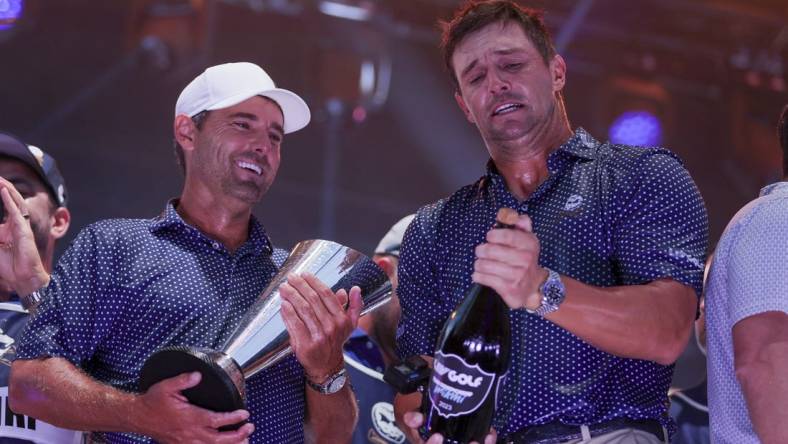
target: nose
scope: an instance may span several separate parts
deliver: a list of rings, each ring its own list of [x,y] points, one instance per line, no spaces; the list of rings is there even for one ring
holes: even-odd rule
[[[264,154],[271,150],[272,146],[272,143],[266,132],[259,134],[255,135],[251,142],[251,146],[254,151],[261,154]]]
[[[497,94],[509,90],[510,88],[509,82],[499,73],[497,71],[493,71],[487,75],[488,80],[488,84],[490,93]]]

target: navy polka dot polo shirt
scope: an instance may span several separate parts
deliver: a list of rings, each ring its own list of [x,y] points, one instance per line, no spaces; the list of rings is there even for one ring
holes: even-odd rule
[[[83,230],[55,267],[45,300],[25,330],[18,352],[19,359],[31,359],[46,356],[65,358],[98,380],[125,391],[138,391],[137,383],[142,364],[156,349],[173,344],[219,349],[287,256],[285,251],[273,248],[261,225],[253,218],[250,224],[249,239],[232,255],[222,245],[184,222],[170,202],[162,216],[149,220],[109,220],[96,223]],[[303,443],[303,424],[305,416],[304,376],[302,366],[291,356],[247,381],[247,406],[256,429],[251,442]],[[99,442],[126,443],[151,442],[146,438],[130,434],[105,433],[93,435]]]
[[[483,241],[500,207],[510,207],[530,216],[541,245],[540,265],[594,286],[636,285],[667,277],[692,287],[700,294],[708,227],[705,207],[696,186],[676,156],[662,148],[637,148],[600,143],[580,128],[574,136],[548,157],[549,178],[527,199],[520,203],[509,191],[491,161],[486,175],[475,183],[434,204],[422,208],[406,232],[401,255],[398,292],[403,312],[397,332],[400,355],[404,357],[416,354],[432,355],[441,327],[471,284],[475,247]],[[622,358],[600,351],[549,321],[516,309],[511,313],[512,331],[512,365],[494,424],[502,436],[532,425],[558,421],[568,424],[596,424],[616,418],[657,419],[671,431],[674,426],[667,413],[667,391],[674,368],[648,361]]]

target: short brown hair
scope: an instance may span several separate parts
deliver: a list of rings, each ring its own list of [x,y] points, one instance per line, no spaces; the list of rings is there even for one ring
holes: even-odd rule
[[[459,83],[452,64],[452,57],[457,45],[468,35],[483,28],[492,23],[512,21],[520,25],[523,30],[539,52],[545,63],[549,64],[556,53],[552,40],[542,18],[544,12],[533,9],[523,7],[510,0],[469,0],[457,11],[451,21],[441,21],[442,33],[441,48],[443,52],[445,66],[449,73],[455,87],[459,92]]]

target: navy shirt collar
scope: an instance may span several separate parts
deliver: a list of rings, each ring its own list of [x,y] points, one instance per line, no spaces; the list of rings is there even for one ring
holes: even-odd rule
[[[175,198],[168,202],[163,212],[153,220],[149,230],[154,234],[179,227],[185,228],[196,233],[207,242],[211,243],[216,242],[196,228],[188,224],[180,215],[176,210],[179,199]],[[250,218],[249,232],[249,236],[246,242],[238,249],[237,253],[249,251],[253,254],[257,255],[262,254],[270,255],[273,251],[272,245],[263,227],[253,214]]]
[[[586,160],[591,160],[595,159],[596,148],[600,145],[600,142],[590,135],[587,131],[580,127],[578,127],[570,138],[548,156],[548,164],[554,163],[558,158],[565,157],[573,157]],[[500,175],[491,158],[487,164],[487,175],[493,179],[497,175],[500,179]]]
[[[578,127],[570,138],[548,156],[548,167],[551,176],[557,174],[567,165],[573,161],[577,161],[592,160],[596,158],[595,154],[600,143],[583,128]],[[486,170],[487,168],[485,179],[481,183],[482,189],[490,185],[498,192],[502,192],[506,189],[506,197],[502,196],[505,201],[501,203],[511,206],[517,207],[516,199],[510,194],[503,178],[492,159],[488,159]],[[543,187],[541,185],[534,194],[527,201],[540,195]]]

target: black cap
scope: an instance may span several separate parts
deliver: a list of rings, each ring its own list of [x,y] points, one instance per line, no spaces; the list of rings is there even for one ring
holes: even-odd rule
[[[39,177],[46,186],[57,205],[66,208],[67,196],[64,180],[57,167],[55,159],[39,148],[31,145],[26,144],[16,137],[9,134],[0,132],[0,155],[4,155],[18,160],[29,166]]]

